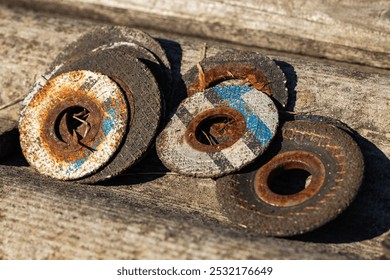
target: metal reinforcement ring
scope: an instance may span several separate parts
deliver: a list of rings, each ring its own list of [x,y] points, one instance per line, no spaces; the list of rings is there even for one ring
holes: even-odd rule
[[[310,199],[318,193],[324,183],[326,172],[324,164],[319,157],[312,153],[304,151],[291,151],[276,155],[266,164],[257,171],[254,183],[255,192],[260,199],[271,205],[283,207],[298,205]],[[294,173],[296,178],[306,176],[304,184],[298,192],[296,186],[291,186],[295,183],[293,178],[289,178],[288,186],[282,182],[284,179],[288,180],[288,173]]]
[[[64,73],[50,80],[42,87],[35,86],[26,98],[19,125],[21,147],[24,155],[29,163],[39,172],[50,177],[63,180],[72,180],[79,179],[94,173],[108,162],[118,148],[125,136],[129,113],[126,100],[123,93],[117,84],[105,75],[85,70]]]
[[[170,169],[182,174],[199,177],[218,177],[238,170],[251,162],[265,151],[275,134],[278,124],[278,112],[272,100],[265,94],[251,87],[232,85],[224,85],[208,89],[203,92],[196,93],[182,102],[170,122],[157,139],[157,152],[162,162]]]

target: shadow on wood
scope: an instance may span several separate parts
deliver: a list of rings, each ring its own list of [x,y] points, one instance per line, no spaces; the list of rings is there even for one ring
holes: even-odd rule
[[[379,236],[390,230],[390,220],[388,214],[390,211],[390,194],[389,190],[390,182],[390,161],[384,153],[374,144],[369,141],[355,132],[354,137],[358,143],[363,153],[365,160],[365,177],[361,188],[356,198],[346,210],[334,220],[320,228],[314,231],[291,239],[318,243],[349,243],[371,239]]]
[[[296,101],[297,96],[296,98],[297,93],[296,91],[296,87],[298,83],[298,78],[294,68],[292,65],[284,61],[280,60],[274,60],[275,62],[280,68],[283,72],[286,78],[286,85],[288,92],[288,102],[286,106],[286,110],[289,111],[294,111],[294,109]]]

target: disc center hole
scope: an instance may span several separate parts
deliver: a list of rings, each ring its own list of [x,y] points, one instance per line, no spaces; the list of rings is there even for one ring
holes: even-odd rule
[[[55,129],[56,137],[61,141],[66,143],[73,142],[75,145],[79,141],[86,137],[91,129],[91,125],[88,120],[90,117],[90,111],[84,107],[80,106],[71,106],[62,111],[57,118],[55,124]]]
[[[198,141],[203,144],[211,146],[218,145],[226,143],[233,143],[237,140],[236,120],[229,116],[219,115],[221,116],[211,116],[200,122],[195,132],[195,136]]]
[[[291,195],[296,194],[302,191],[309,186],[312,179],[312,174],[304,169],[296,168],[291,168],[279,167],[271,172],[268,181],[268,185],[271,191],[279,195]]]

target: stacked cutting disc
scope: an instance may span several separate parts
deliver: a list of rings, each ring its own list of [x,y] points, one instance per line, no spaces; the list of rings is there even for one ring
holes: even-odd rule
[[[164,113],[163,100],[170,92],[170,65],[163,49],[153,38],[141,31],[122,27],[104,27],[87,34],[66,48],[55,60],[49,72],[36,82],[24,102],[19,127],[22,150],[27,160],[38,172],[57,179],[66,180],[77,180],[86,184],[104,180],[119,173],[139,161],[145,154],[152,144]]]
[[[173,112],[165,112],[163,103],[181,95],[172,85],[171,66],[163,49],[152,37],[138,30],[119,27],[106,27],[87,34],[66,48],[55,60],[50,71],[37,81],[25,99],[19,126],[22,151],[30,164],[40,173],[61,180],[76,180],[83,183],[94,183],[111,177],[136,164],[155,143],[159,159],[168,169],[187,176],[215,178],[217,196],[224,212],[235,225],[263,235],[284,236],[300,234],[314,229],[333,219],[347,207],[355,197],[362,182],[364,165],[362,153],[352,137],[353,133],[345,124],[327,117],[290,113],[285,110],[288,99],[285,76],[274,60],[258,53],[228,51],[204,59],[182,76],[187,96]],[[168,115],[172,116],[168,124],[161,130],[162,121]]]
[[[217,196],[223,211],[234,224],[251,232],[274,236],[290,236],[310,231],[332,220],[348,206],[355,197],[362,182],[364,167],[363,156],[358,146],[350,135],[354,133],[345,124],[327,117],[290,113],[284,110],[288,97],[284,75],[274,61],[257,53],[226,52],[207,59],[190,69],[184,76],[184,81],[187,86],[188,98],[181,103],[171,121],[157,138],[157,152],[163,163],[170,169],[184,175],[217,178],[216,186]]]

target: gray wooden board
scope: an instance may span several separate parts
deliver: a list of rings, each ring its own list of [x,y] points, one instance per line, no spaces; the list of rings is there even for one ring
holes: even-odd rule
[[[388,69],[390,65],[390,12],[388,1],[378,0],[365,0],[361,1],[345,0],[298,0],[294,1],[284,0],[277,1],[271,0],[258,1],[254,0],[230,0],[226,1],[208,0],[158,0],[154,1],[118,0],[99,1],[95,0],[0,0],[2,2],[12,5],[29,7],[37,10],[60,14],[64,14],[115,24],[136,26],[144,28],[152,28],[173,33],[205,37],[253,46],[345,61],[365,64]]]
[[[76,184],[56,182],[39,176],[27,168],[18,150],[13,157],[1,161],[0,178],[0,258],[239,258],[378,258],[382,255],[381,241],[390,227],[389,211],[390,191],[389,159],[390,153],[390,120],[387,115],[390,110],[389,72],[363,67],[358,68],[348,65],[260,50],[263,54],[272,54],[287,74],[290,93],[295,101],[289,106],[296,111],[304,111],[337,118],[347,123],[360,134],[358,140],[367,159],[367,176],[361,191],[356,200],[346,212],[333,222],[312,233],[289,240],[249,236],[231,229],[229,221],[221,213],[214,192],[215,181],[189,178],[168,173],[159,164],[142,166],[100,186],[81,186]],[[20,9],[10,9],[3,6],[0,10],[0,56],[3,64],[0,70],[0,104],[10,104],[26,95],[34,80],[45,71],[58,52],[68,43],[97,25],[90,21],[51,15]],[[165,34],[163,44],[175,47],[168,54],[176,61],[175,69],[183,74],[196,63],[203,40]],[[17,120],[20,102],[0,111],[0,116]],[[228,46],[208,41],[206,56],[212,55]],[[138,174],[146,172],[157,173],[153,175]]]
[[[307,259],[332,259],[357,258],[357,256],[348,252],[336,254],[324,246],[319,247],[312,244],[296,241],[248,236],[228,228],[220,221],[215,218],[219,216],[218,208],[204,211],[206,201],[199,201],[200,197],[205,198],[215,206],[211,183],[206,181],[167,176],[148,184],[110,187],[94,186],[85,186],[74,184],[53,182],[39,177],[26,168],[0,167],[1,180],[1,237],[0,258],[15,259],[31,258],[36,259],[180,259],[288,259],[292,258]],[[188,195],[180,189],[189,184],[198,190],[198,197],[192,193]],[[174,188],[181,193],[170,199],[163,192],[168,190],[171,195]],[[176,201],[181,196],[182,202]],[[9,177],[15,177],[10,182]],[[170,187],[166,188],[168,182]]]

